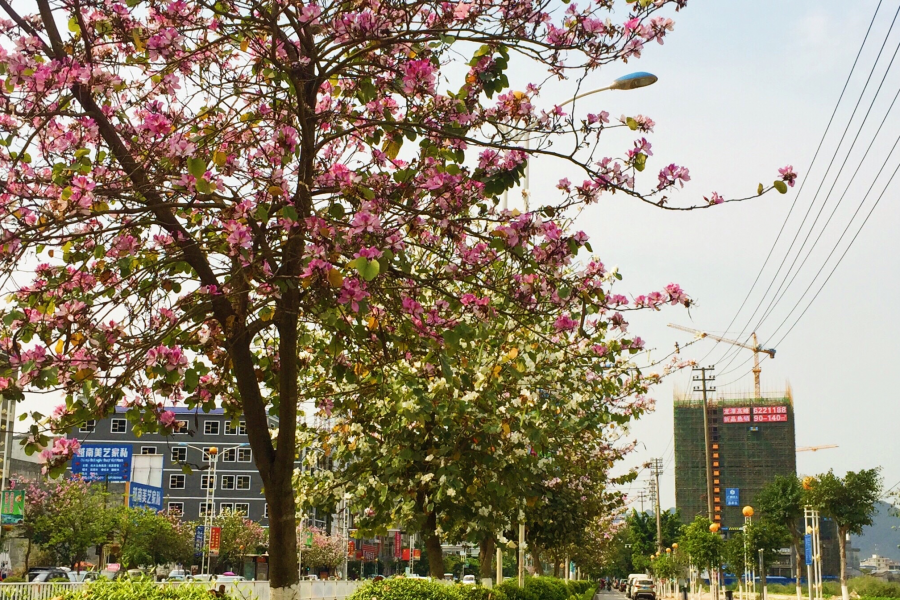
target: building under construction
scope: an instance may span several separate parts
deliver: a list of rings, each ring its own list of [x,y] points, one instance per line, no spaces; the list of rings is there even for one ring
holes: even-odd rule
[[[796,476],[795,436],[793,404],[790,390],[776,395],[762,394],[723,398],[721,394],[707,400],[707,417],[708,437],[704,433],[703,398],[676,397],[674,403],[674,435],[676,504],[684,520],[689,523],[698,515],[708,515],[708,504],[705,444],[708,438],[710,449],[712,501],[714,519],[725,529],[744,525],[742,506],[753,505],[756,494],[778,475]]]

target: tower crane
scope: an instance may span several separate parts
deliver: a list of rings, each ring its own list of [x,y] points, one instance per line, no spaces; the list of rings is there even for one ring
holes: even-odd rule
[[[838,448],[840,446],[831,444],[829,445],[823,445],[803,447],[797,447],[795,451],[800,452],[808,451],[815,452],[819,450],[826,449]]]
[[[751,333],[752,344],[747,344],[713,335],[700,330],[690,328],[670,323],[668,326],[679,330],[694,334],[697,339],[710,338],[725,343],[751,350],[753,352],[754,364],[752,371],[754,375],[755,397],[760,399],[761,395],[760,377],[761,369],[759,365],[759,353],[763,353],[768,354],[770,358],[775,358],[776,349],[765,349],[760,346],[758,342],[756,333]]]

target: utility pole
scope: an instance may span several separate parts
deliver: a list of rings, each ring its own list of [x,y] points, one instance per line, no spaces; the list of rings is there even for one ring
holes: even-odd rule
[[[662,458],[654,458],[651,463],[651,471],[655,478],[655,488],[654,492],[655,500],[656,525],[657,529],[657,552],[662,554],[663,548],[661,522],[660,497],[659,477],[663,467],[663,462]]]
[[[648,497],[647,492],[644,490],[640,490],[637,495],[637,498],[640,503],[641,509],[641,513],[645,513],[644,504],[645,501]]]
[[[711,375],[707,375],[707,371],[713,371],[715,367],[710,366],[706,367],[695,367],[691,370],[695,372],[700,372],[700,376],[694,375],[693,382],[702,382],[702,387],[694,386],[693,390],[702,392],[703,427],[704,431],[707,492],[708,516],[710,522],[714,522],[713,490],[712,467],[708,410],[708,392],[715,392],[715,387],[708,386],[707,383],[715,380],[715,376]]]

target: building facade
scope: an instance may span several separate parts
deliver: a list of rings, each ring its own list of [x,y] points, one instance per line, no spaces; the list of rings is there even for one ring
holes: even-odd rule
[[[757,493],[778,475],[796,476],[796,453],[793,405],[789,393],[782,397],[717,399],[707,401],[707,420],[712,467],[713,517],[724,529],[741,527],[744,523],[742,507],[753,504]],[[685,522],[691,522],[697,514],[707,516],[708,506],[703,405],[699,399],[676,399],[674,405],[674,435],[676,504]]]
[[[248,441],[245,421],[228,419],[221,408],[205,413],[177,406],[174,411],[178,420],[173,435],[148,434],[136,435],[122,408],[117,408],[116,414],[105,419],[88,421],[69,434],[82,442],[83,452],[104,444],[128,445],[132,446],[132,455],[163,455],[163,509],[181,514],[187,520],[199,520],[205,517],[208,511],[218,514],[226,510],[241,512],[264,526],[268,526],[268,512],[261,478],[256,468]],[[215,466],[215,478],[212,474],[211,448],[216,448],[218,456]],[[213,507],[207,501],[208,491],[214,491]]]

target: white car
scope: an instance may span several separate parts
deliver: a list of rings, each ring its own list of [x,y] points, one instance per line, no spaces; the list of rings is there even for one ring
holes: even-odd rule
[[[461,582],[464,585],[474,585],[476,584],[476,580],[475,576],[470,574],[471,575],[464,575]]]

